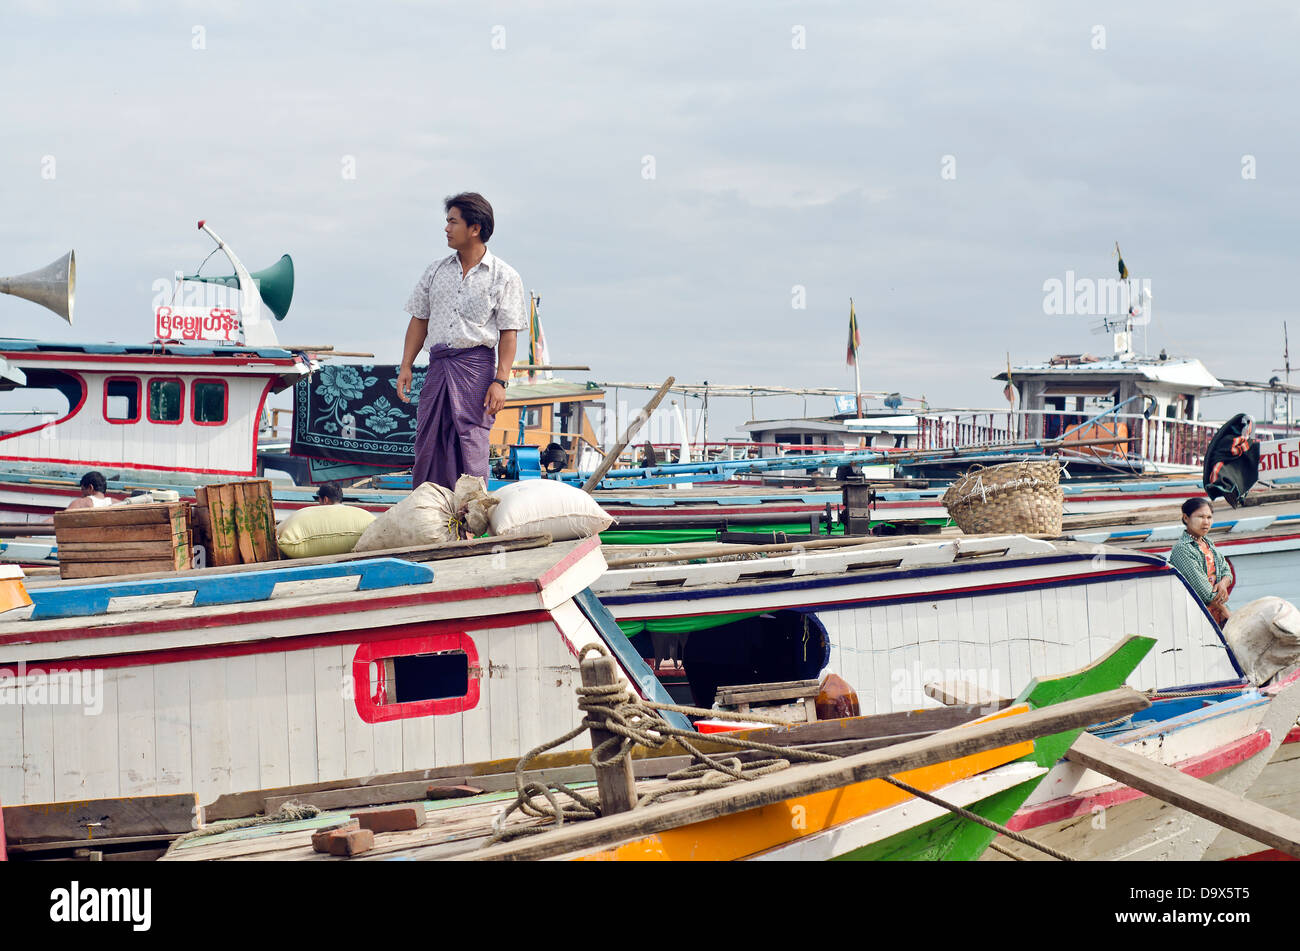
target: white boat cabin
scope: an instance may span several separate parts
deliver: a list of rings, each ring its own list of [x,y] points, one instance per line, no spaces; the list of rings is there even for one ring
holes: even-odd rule
[[[0,470],[30,475],[80,473],[94,468],[110,478],[146,479],[164,477],[169,483],[206,483],[214,477],[248,478],[257,476],[257,431],[267,397],[290,386],[313,368],[303,355],[277,348],[190,346],[169,345],[60,344],[18,339],[0,339],[0,357],[27,378],[24,384],[0,379]]]

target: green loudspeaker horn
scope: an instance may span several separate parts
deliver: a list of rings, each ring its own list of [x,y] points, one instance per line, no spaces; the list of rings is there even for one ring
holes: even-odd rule
[[[287,314],[292,300],[294,281],[294,269],[291,257],[286,253],[273,265],[260,271],[252,272],[250,276],[256,281],[261,299],[278,320],[283,320]],[[238,276],[206,276],[192,275],[184,277],[184,280],[218,284],[235,288],[239,287]]]

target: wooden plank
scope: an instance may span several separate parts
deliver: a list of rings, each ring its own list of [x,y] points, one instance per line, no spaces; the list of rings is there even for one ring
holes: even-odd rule
[[[258,783],[265,786],[286,784],[291,781],[288,715],[287,655],[282,653],[256,654],[256,692],[252,698],[257,732],[258,766]]]
[[[60,578],[67,579],[100,578],[122,575],[131,575],[159,571],[176,571],[175,559],[150,559],[132,562],[61,563],[60,568]]]
[[[92,842],[97,846],[106,846],[148,843],[167,843],[178,837],[181,833],[166,833],[153,835],[131,836],[115,836],[102,838],[65,840],[17,845],[11,845],[9,849],[16,854],[25,853],[36,853],[67,849],[74,849],[85,846],[88,842]]]
[[[1300,859],[1300,820],[1225,791],[1212,784],[1193,777],[1084,732],[1079,736],[1066,755],[1066,759],[1128,785],[1132,788],[1292,856]]]
[[[174,557],[177,547],[187,544],[186,536],[168,536],[160,541],[109,542],[101,543],[82,542],[73,544],[59,543],[57,554],[60,562],[96,562],[158,560]]]
[[[802,699],[810,696],[815,697],[821,688],[818,680],[762,684],[719,686],[714,701],[721,705],[782,700]]]
[[[499,844],[474,854],[473,859],[539,859],[609,845],[634,838],[815,793],[898,773],[1127,715],[1150,706],[1136,691],[1123,688],[1016,716],[1004,717],[827,763],[802,765],[728,788],[707,791],[696,796],[564,827],[517,842]]]
[[[926,735],[965,724],[989,712],[987,705],[969,705],[928,709],[741,731],[733,735],[779,746],[806,746],[815,744],[892,737]],[[343,779],[224,794],[205,806],[211,821],[259,814],[266,798],[298,799],[316,792],[395,783],[465,777],[476,786],[492,775],[512,775],[518,759],[509,758],[480,762],[465,762],[368,777],[365,781]],[[590,750],[581,749],[569,752],[543,754],[532,760],[536,770],[560,769],[589,762]],[[652,775],[652,767],[640,764],[685,755],[685,750],[673,740],[658,750],[639,750],[634,753],[636,775]],[[342,760],[342,722],[320,731],[320,743],[339,748],[328,758],[331,763]],[[729,752],[735,749],[701,736],[691,741],[693,745],[707,753]],[[337,696],[337,675],[327,675],[318,670],[317,677],[327,676],[329,696]],[[338,648],[321,648],[316,651],[333,651],[337,657]],[[455,717],[437,717],[437,721],[451,721]],[[1009,701],[1000,701],[999,708],[1009,705]],[[341,767],[321,772],[341,772]]]
[[[316,701],[314,677],[314,650],[288,651],[284,656],[286,673],[285,692],[288,752],[289,783],[316,782],[319,777],[317,756]]]
[[[222,485],[207,486],[206,494],[208,518],[207,522],[210,533],[211,543],[207,556],[209,566],[222,567],[240,564],[233,509],[228,503],[226,486]]]
[[[123,795],[153,795],[159,793],[156,782],[157,770],[155,746],[155,675],[166,676],[168,672],[163,668],[144,665],[105,671],[105,678],[112,677],[117,683],[118,750],[119,790]]]
[[[154,680],[155,744],[155,758],[157,773],[157,794],[177,793],[196,788],[193,779],[192,745],[190,731],[190,680],[189,663],[180,663],[158,667]]]
[[[1005,703],[1009,701],[976,684],[961,680],[926,683],[924,686],[925,694],[947,705]]]
[[[123,504],[93,509],[80,509],[55,513],[53,519],[56,531],[60,528],[77,528],[165,523],[172,523],[182,509],[182,503],[163,503]]]
[[[620,441],[606,453],[596,470],[585,482],[581,489],[590,494],[595,490],[604,476],[615,463],[618,456],[629,443],[644,422],[648,419],[675,381],[675,377],[669,376],[642,410],[630,421]]]
[[[79,527],[66,528],[59,531],[57,539],[61,548],[68,545],[88,542],[97,543],[121,543],[162,541],[182,537],[184,530],[177,531],[170,523],[151,523],[149,524],[96,526],[83,528]]]
[[[256,549],[254,537],[255,533],[252,529],[249,516],[256,497],[249,489],[245,483],[234,483],[228,487],[232,495],[235,516],[236,536],[240,558],[243,563],[258,563],[262,561]]]
[[[202,812],[195,793],[171,795],[128,797],[3,807],[6,834],[11,846],[64,841],[84,842],[91,839],[181,834],[190,831],[202,822]]]

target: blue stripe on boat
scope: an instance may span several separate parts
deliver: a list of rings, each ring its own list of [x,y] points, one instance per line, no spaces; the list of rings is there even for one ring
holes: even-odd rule
[[[326,579],[359,575],[358,591],[431,583],[435,573],[430,566],[389,558],[381,558],[327,565],[280,567],[244,572],[87,585],[29,591],[33,604],[32,621],[106,614],[110,599],[195,591],[195,607],[267,600],[278,583]]]

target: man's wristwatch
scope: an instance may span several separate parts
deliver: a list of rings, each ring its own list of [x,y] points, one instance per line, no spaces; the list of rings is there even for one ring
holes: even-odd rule
[[[504,389],[508,387],[507,381],[499,378],[495,378],[491,381],[500,385]]]

